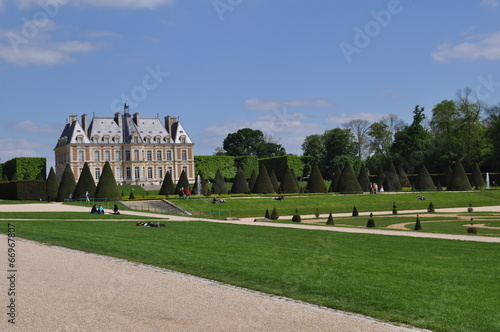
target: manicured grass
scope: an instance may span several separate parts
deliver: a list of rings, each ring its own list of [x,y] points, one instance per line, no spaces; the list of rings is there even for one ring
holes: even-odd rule
[[[85,212],[63,212],[65,213],[57,212],[2,212],[0,217],[3,219],[49,219],[55,220],[59,219],[68,220],[78,220],[101,219],[109,220],[118,219],[156,219],[140,216],[121,214],[120,215],[108,214],[98,215]]]
[[[423,193],[427,200],[416,200],[417,193],[380,194],[374,195],[334,195],[300,196],[285,197],[284,201],[278,201],[269,197],[263,198],[259,197],[251,198],[226,198],[227,203],[212,204],[212,198],[196,199],[187,200],[175,199],[171,201],[188,211],[196,212],[202,211],[201,215],[215,215],[239,217],[263,217],[267,208],[271,211],[276,206],[279,215],[293,215],[296,208],[300,214],[314,214],[318,207],[320,214],[328,213],[351,212],[355,205],[359,212],[386,211],[392,211],[393,202],[395,202],[399,211],[411,209],[426,209],[431,201],[438,213],[440,208],[455,207],[467,207],[471,202],[473,207],[492,205],[500,205],[500,190],[490,191],[457,192],[435,192]]]
[[[166,228],[153,228],[137,227],[134,222],[108,220],[90,221],[75,221],[63,220],[37,221],[15,221],[17,236],[91,252],[147,263],[265,292],[286,296],[331,307],[360,313],[383,319],[441,331],[499,331],[500,284],[498,280],[500,261],[498,244],[389,236],[350,234],[333,232],[198,222],[166,222]],[[6,232],[8,221],[0,221],[0,232]]]

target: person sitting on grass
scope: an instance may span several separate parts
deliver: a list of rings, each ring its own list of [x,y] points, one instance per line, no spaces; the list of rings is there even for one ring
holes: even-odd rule
[[[105,213],[104,209],[102,205],[99,205],[98,212],[100,214],[104,214]]]
[[[95,204],[94,204],[91,209],[91,214],[96,214],[100,213],[98,211],[97,205]]]
[[[120,212],[118,207],[115,203],[113,210],[113,214],[118,215],[120,214]]]

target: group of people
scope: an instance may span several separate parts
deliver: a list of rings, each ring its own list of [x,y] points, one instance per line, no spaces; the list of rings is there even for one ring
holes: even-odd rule
[[[97,206],[97,204],[94,204],[91,209],[91,214],[105,214],[105,213],[104,209],[102,205]],[[116,214],[114,215],[120,214],[119,207],[115,204],[113,208],[113,210],[112,214]]]
[[[217,198],[214,197],[212,201],[212,204],[222,203],[226,203],[226,200],[225,199]]]
[[[284,196],[280,196],[278,197],[273,197],[274,200],[279,200],[280,201],[284,200]]]
[[[165,224],[157,222],[138,222],[137,221],[136,226],[153,227],[165,227]]]
[[[377,183],[372,183],[371,181],[369,185],[370,193],[371,194],[376,194],[378,192],[384,192],[384,188],[383,185],[380,185],[380,189]]]
[[[184,189],[184,187],[181,187],[179,190],[179,198],[182,199],[189,199],[191,194],[191,191],[189,187],[188,187]]]

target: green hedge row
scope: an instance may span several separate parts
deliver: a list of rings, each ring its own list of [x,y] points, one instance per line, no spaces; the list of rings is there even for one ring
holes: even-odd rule
[[[0,182],[0,198],[10,200],[46,200],[46,182],[43,180],[19,180],[21,181],[16,181]]]
[[[42,179],[46,179],[46,158],[32,157],[17,157],[19,158],[14,158],[0,165],[1,173],[0,179],[5,179],[12,181],[12,180],[23,179],[26,177],[30,180],[35,180],[41,173]]]
[[[272,169],[281,183],[282,180],[285,169],[287,163],[289,167],[297,176],[301,176],[303,173],[305,165],[301,157],[294,155],[287,155],[283,156],[266,158],[259,159],[259,164],[264,164],[264,165],[269,173],[270,173]]]

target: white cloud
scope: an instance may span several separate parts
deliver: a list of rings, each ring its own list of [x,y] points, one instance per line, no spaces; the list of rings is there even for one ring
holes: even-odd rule
[[[342,114],[338,114],[328,117],[325,121],[329,124],[339,126],[343,124],[352,120],[358,119],[362,119],[367,120],[370,122],[375,122],[379,121],[382,117],[386,116],[389,114],[373,113],[340,113]]]
[[[452,60],[462,60],[467,61],[476,60],[482,58],[489,60],[500,60],[500,31],[499,31],[474,42],[464,42],[456,45],[448,44],[442,44],[438,46],[436,51],[432,52],[432,56],[435,61],[443,63],[447,63]]]
[[[499,0],[482,0],[480,4],[483,7],[488,7],[495,8],[499,6]]]
[[[4,162],[16,157],[47,157],[43,155],[42,156],[41,151],[47,150],[47,146],[43,144],[35,143],[22,139],[6,138],[4,139],[0,139],[0,151],[1,161]]]
[[[52,41],[50,32],[56,28],[55,22],[48,20],[45,21],[26,21],[21,27],[8,30],[0,30],[0,59],[4,60],[5,62],[21,66],[34,64],[35,65],[54,65],[73,61],[74,59],[72,55],[76,53],[85,53],[93,51],[105,45],[101,43],[94,43],[74,40],[59,42]],[[31,31],[32,26],[37,28]]]
[[[3,12],[5,9],[5,2],[4,0],[0,0],[0,12]]]
[[[60,125],[50,125],[42,127],[36,125],[34,122],[30,121],[22,121],[22,122],[12,125],[12,127],[16,130],[25,132],[32,133],[39,135],[53,135],[53,133],[60,129]]]
[[[292,107],[331,107],[335,105],[329,100],[324,98],[307,99],[303,98],[298,98],[294,99],[284,102],[280,102],[273,100],[266,100],[257,98],[244,101],[244,108],[248,110],[261,111],[267,111],[276,110],[281,108]]]

